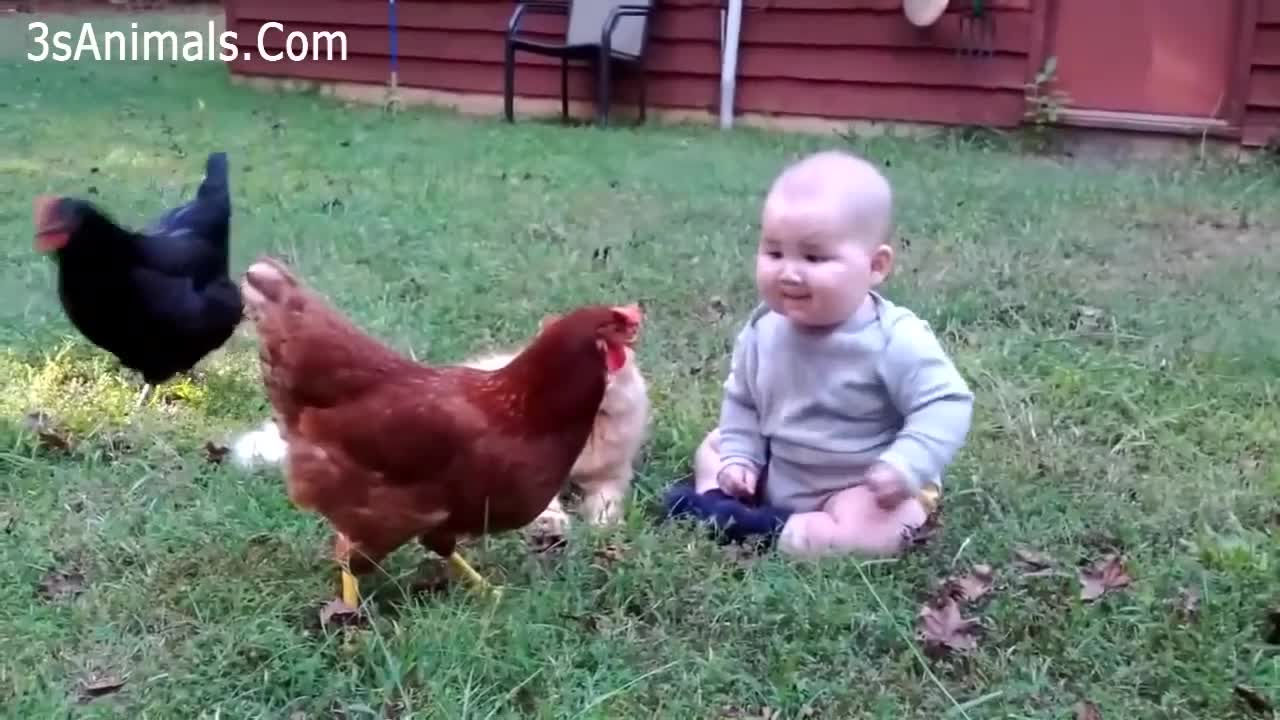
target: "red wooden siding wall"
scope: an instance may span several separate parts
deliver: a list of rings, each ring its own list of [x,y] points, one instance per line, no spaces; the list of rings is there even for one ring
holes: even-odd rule
[[[1244,143],[1251,145],[1264,145],[1270,141],[1280,142],[1280,0],[1259,0],[1258,18],[1255,35],[1252,44],[1252,58],[1245,109],[1244,130]]]
[[[1011,126],[1020,122],[1024,110],[1023,85],[1034,72],[1029,59],[1033,42],[1031,0],[993,0],[996,54],[985,58],[958,57],[954,50],[964,44],[958,13],[950,13],[931,29],[918,29],[905,22],[899,0],[749,0],[743,23],[735,106],[736,112]],[[398,0],[399,84],[451,92],[502,93],[503,34],[514,6],[513,0]],[[348,61],[268,62],[260,58],[232,61],[235,73],[385,84],[390,66],[386,0],[226,0],[228,28],[236,31],[242,50],[253,51],[260,24],[272,20],[282,23],[287,31],[345,31],[348,39]],[[648,62],[650,107],[718,111],[720,0],[658,0]],[[558,97],[558,71],[553,60],[521,53],[516,74],[516,95],[527,97]],[[595,96],[585,69],[574,69],[570,79],[570,97],[589,101]],[[527,27],[552,35],[563,33],[563,18],[528,16]],[[622,77],[614,103],[633,103],[634,85]],[[280,50],[284,34],[276,32],[268,46]]]

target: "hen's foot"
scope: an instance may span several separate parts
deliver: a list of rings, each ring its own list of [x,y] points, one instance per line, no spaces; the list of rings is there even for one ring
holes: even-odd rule
[[[342,591],[342,601],[353,608],[358,607],[360,602],[358,582],[354,575],[344,568],[341,573]]]

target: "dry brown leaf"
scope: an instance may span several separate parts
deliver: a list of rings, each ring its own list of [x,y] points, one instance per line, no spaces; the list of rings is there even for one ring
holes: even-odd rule
[[[1199,593],[1194,588],[1188,587],[1180,590],[1177,611],[1179,616],[1183,619],[1189,621],[1195,620],[1199,616],[1200,598]]]
[[[1269,715],[1273,713],[1273,707],[1270,701],[1255,690],[1246,686],[1240,685],[1236,685],[1233,689],[1235,695],[1245,702],[1246,705],[1254,712],[1263,715]]]
[[[903,531],[904,542],[909,549],[921,547],[939,533],[943,525],[940,506],[927,516],[924,523],[919,528],[908,528]]]
[[[928,653],[936,656],[952,650],[964,652],[976,648],[978,634],[982,628],[979,620],[975,618],[963,618],[959,607],[954,598],[949,597],[924,605],[918,615],[919,624],[918,635]]]
[[[358,622],[362,617],[359,609],[348,604],[340,598],[335,598],[322,607],[319,614],[322,625],[336,624],[341,625],[349,625]]]
[[[616,544],[610,543],[603,547],[598,549],[593,553],[595,558],[599,559],[611,564],[622,559],[625,549]]]
[[[766,707],[762,707],[757,710],[751,710],[739,708],[735,706],[730,706],[722,710],[722,714],[720,720],[779,720],[782,718],[781,711]]]
[[[27,414],[25,418],[25,425],[28,431],[36,435],[41,448],[58,451],[69,451],[72,444],[69,433],[49,415],[42,411],[35,411]]]
[[[127,678],[112,672],[94,672],[87,675],[81,680],[80,685],[81,702],[88,702],[95,698],[116,692],[122,688]]]
[[[973,566],[970,573],[961,577],[952,577],[945,582],[945,586],[950,594],[958,600],[965,602],[972,602],[978,600],[992,590],[994,583],[994,572],[990,565],[978,564]]]
[[[37,592],[39,596],[48,601],[52,602],[75,596],[83,592],[86,586],[86,579],[83,573],[74,568],[63,570],[55,568],[51,570],[42,578],[37,587]]]
[[[207,462],[214,464],[221,464],[231,449],[227,446],[215,443],[211,441],[206,441],[204,448]]]
[[[1015,557],[1019,568],[1023,577],[1037,577],[1057,574],[1058,571],[1054,568],[1056,564],[1054,560],[1043,553],[1026,547],[1015,548]]]
[[[721,297],[717,296],[711,296],[705,306],[698,310],[696,314],[703,322],[715,322],[723,318],[728,313],[728,307]]]
[[[1102,716],[1096,705],[1089,701],[1080,701],[1075,706],[1075,720],[1102,720]]]
[[[1110,554],[1079,572],[1079,577],[1082,587],[1080,598],[1086,602],[1090,602],[1099,598],[1104,594],[1110,591],[1126,587],[1131,584],[1132,579],[1127,573],[1123,557],[1115,554]]]

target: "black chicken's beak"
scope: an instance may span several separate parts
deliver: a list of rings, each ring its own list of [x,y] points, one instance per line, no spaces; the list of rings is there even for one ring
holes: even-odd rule
[[[66,245],[69,239],[70,233],[66,223],[62,218],[59,210],[61,202],[60,198],[53,196],[43,195],[35,198],[33,202],[33,211],[35,227],[35,249],[43,253],[52,252],[60,249]]]

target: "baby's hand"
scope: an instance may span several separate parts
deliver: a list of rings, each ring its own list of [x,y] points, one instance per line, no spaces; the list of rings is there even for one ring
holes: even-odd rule
[[[891,465],[881,462],[874,465],[865,472],[865,481],[875,497],[878,506],[885,510],[893,510],[913,495],[907,479],[901,472]]]
[[[754,497],[757,481],[757,473],[746,465],[735,463],[722,468],[716,477],[720,489],[728,495],[748,499]]]

